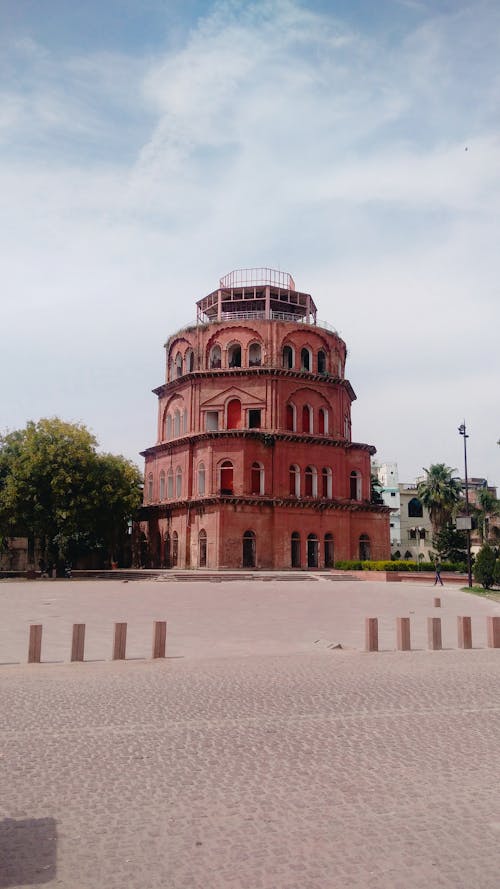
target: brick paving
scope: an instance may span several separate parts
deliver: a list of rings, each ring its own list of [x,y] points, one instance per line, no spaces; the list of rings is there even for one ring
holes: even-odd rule
[[[498,739],[500,735],[500,651],[483,650],[368,654],[357,650],[364,636],[358,620],[368,600],[388,622],[404,607],[425,617],[434,590],[367,583],[337,586],[320,582],[287,585],[251,583],[241,591],[232,584],[203,585],[131,584],[115,590],[107,584],[0,584],[3,630],[51,611],[51,653],[62,652],[66,625],[81,618],[95,621],[94,647],[110,647],[98,627],[113,619],[145,620],[133,643],[137,652],[150,636],[150,618],[169,618],[170,659],[162,661],[92,662],[81,664],[4,665],[0,667],[0,889],[39,885],[80,889],[341,889],[498,889],[500,866],[500,795],[498,789]],[[498,612],[497,605],[465,596],[473,621]],[[450,590],[441,612],[464,613],[463,593]],[[348,647],[335,652],[314,645],[314,638],[340,635]]]

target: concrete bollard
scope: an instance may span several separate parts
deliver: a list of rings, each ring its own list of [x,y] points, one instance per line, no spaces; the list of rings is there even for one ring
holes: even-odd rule
[[[152,656],[153,659],[158,658],[165,658],[166,640],[166,621],[153,621],[153,633]]]
[[[86,624],[74,624],[73,628],[71,654],[71,662],[76,662],[84,660],[85,625]]]
[[[397,642],[397,650],[404,651],[411,651],[410,632],[410,618],[408,617],[396,618]]]
[[[117,622],[114,626],[114,638],[112,659],[126,659],[126,646],[127,626],[127,622]]]
[[[28,656],[28,663],[40,663],[41,657],[42,625],[30,625]]]
[[[365,650],[369,652],[378,651],[378,618],[365,618]]]
[[[458,616],[457,619],[458,641],[458,647],[464,649],[472,649],[472,641],[471,618],[466,616]]]
[[[488,647],[493,648],[500,648],[500,616],[487,616],[487,633]]]
[[[441,618],[428,617],[427,621],[428,641],[428,648],[431,650],[442,650],[441,619]]]
[[[441,598],[439,597],[435,597],[433,601],[434,607],[441,607]]]

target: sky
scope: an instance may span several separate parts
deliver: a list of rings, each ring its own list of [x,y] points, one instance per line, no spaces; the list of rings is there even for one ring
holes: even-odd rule
[[[0,0],[0,379],[0,432],[21,428],[28,421],[51,415],[89,426],[106,452],[122,453],[143,466],[138,452],[155,443],[157,400],[150,390],[164,382],[164,343],[169,335],[195,318],[195,301],[217,288],[220,277],[239,267],[267,266],[292,273],[298,289],[313,294],[319,317],[334,326],[348,345],[347,375],[358,397],[352,409],[353,440],[375,444],[379,461],[397,461],[401,481],[411,481],[432,463],[444,462],[463,476],[463,442],[457,426],[467,422],[469,474],[500,485],[500,346],[500,6],[496,0],[274,0],[206,2],[191,0],[95,0]]]

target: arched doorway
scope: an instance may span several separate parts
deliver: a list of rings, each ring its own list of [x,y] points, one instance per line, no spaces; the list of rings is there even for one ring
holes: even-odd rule
[[[231,461],[227,460],[222,463],[220,469],[220,489],[222,495],[232,495],[234,490],[233,483],[233,465]]]
[[[334,568],[334,547],[333,534],[327,533],[324,539],[324,562],[325,568]]]
[[[359,539],[359,559],[362,561],[366,560],[370,560],[371,556],[371,552],[370,539],[368,535],[362,534]]]
[[[198,540],[198,563],[199,567],[206,567],[207,563],[207,535],[205,530],[201,529],[199,533]]]
[[[238,399],[231,399],[227,406],[227,429],[237,429],[241,428],[241,416],[242,412],[241,407],[241,401]]]
[[[178,533],[174,530],[172,537],[172,567],[176,567],[178,563]]]
[[[316,534],[309,534],[307,540],[307,564],[308,568],[318,568],[318,538]]]
[[[256,536],[254,532],[249,530],[244,533],[243,538],[243,567],[252,568],[256,567]]]
[[[170,535],[167,531],[164,538],[164,561],[166,569],[171,567],[171,540]]]
[[[300,538],[299,532],[293,532],[291,536],[291,568],[301,568]]]

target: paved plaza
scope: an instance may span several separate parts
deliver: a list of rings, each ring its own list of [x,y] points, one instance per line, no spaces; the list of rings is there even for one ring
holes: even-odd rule
[[[500,650],[486,649],[485,615],[500,614],[500,605],[447,587],[441,590],[442,609],[433,609],[433,586],[305,579],[301,581],[191,582],[44,581],[0,583],[0,889],[41,885],[71,889],[312,889],[498,889],[500,868],[499,740],[500,736]],[[129,622],[128,661],[110,662],[113,621]],[[71,624],[87,623],[86,663],[68,664]],[[153,620],[168,619],[166,660],[150,661],[151,626]],[[40,622],[44,628],[41,664],[26,665],[28,624]],[[363,622],[365,616],[379,616],[381,653],[363,653]],[[439,612],[443,622],[443,652],[427,652],[425,619]],[[395,652],[395,617],[411,616],[413,652]],[[456,615],[471,615],[474,651],[457,650]],[[328,649],[328,642],[341,642],[341,650]]]

